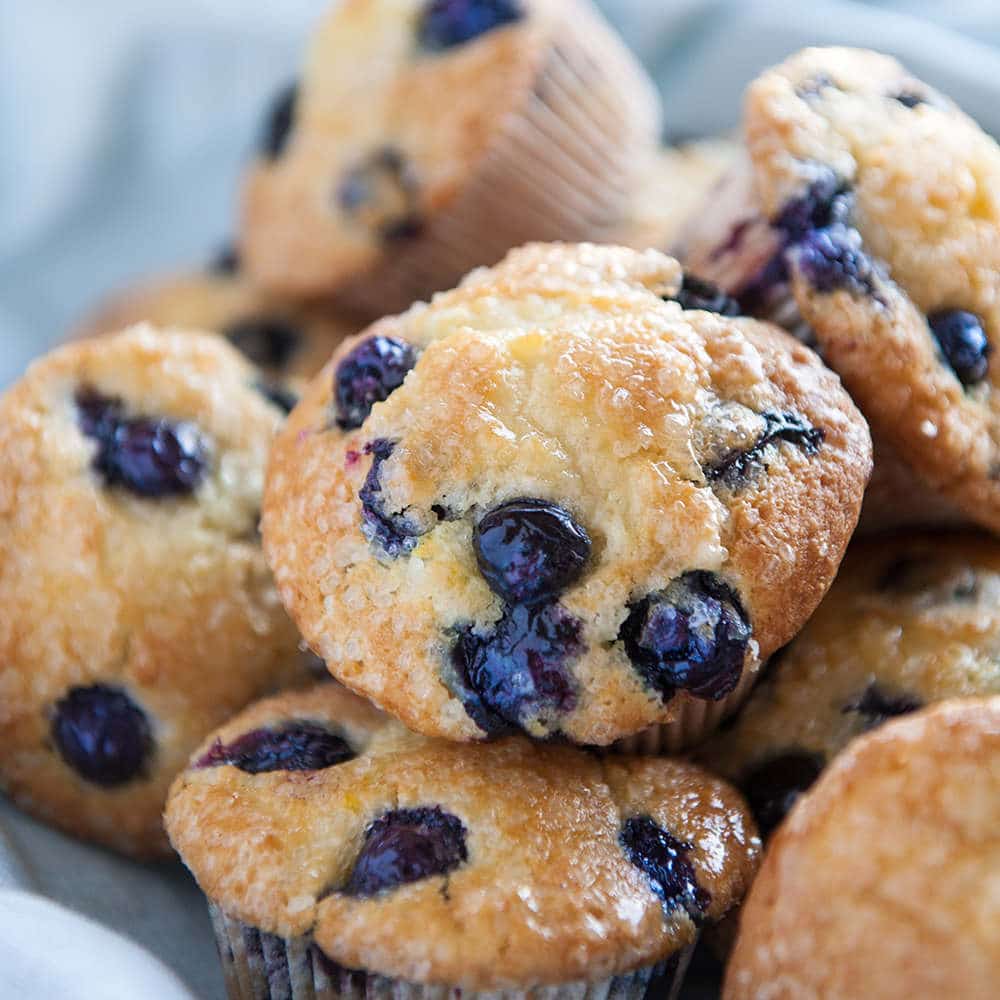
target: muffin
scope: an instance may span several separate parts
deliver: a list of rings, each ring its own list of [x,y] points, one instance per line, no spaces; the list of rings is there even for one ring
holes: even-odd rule
[[[760,77],[749,87],[744,118],[751,174],[742,187],[753,194],[740,213],[724,198],[715,203],[720,213],[698,226],[706,238],[688,241],[688,265],[739,298],[745,308],[770,314],[791,294],[797,314],[812,332],[825,359],[841,376],[878,436],[912,472],[927,493],[943,499],[971,520],[994,531],[1000,529],[1000,394],[993,398],[1000,371],[992,361],[993,341],[1000,333],[1000,146],[951,102],[909,74],[893,59],[870,52],[846,49],[808,49]]]
[[[284,413],[254,387],[257,371],[219,338],[138,328],[121,335],[67,345],[37,362],[0,400],[0,659],[0,787],[25,810],[79,836],[140,857],[169,851],[160,816],[169,785],[207,731],[252,700],[301,675],[297,633],[281,607],[257,534],[266,453]]]
[[[625,222],[616,233],[612,241],[639,249],[652,248],[670,250],[680,237],[691,215],[724,176],[741,154],[741,147],[735,140],[724,138],[710,138],[664,147],[652,161],[633,193]]]
[[[255,283],[281,296],[336,299],[381,316],[454,284],[473,266],[496,263],[509,248],[531,239],[605,239],[621,223],[632,191],[655,150],[660,126],[659,101],[651,82],[588,0],[349,0],[334,6],[315,32],[300,82],[280,96],[265,128],[260,154],[244,184],[240,254]]]
[[[306,639],[340,680],[423,734],[467,742],[510,730],[602,746],[643,732],[644,749],[681,745],[705,734],[747,692],[760,662],[795,634],[828,588],[854,526],[871,461],[868,429],[833,375],[810,352],[774,326],[685,306],[728,306],[687,285],[676,262],[656,252],[601,246],[532,245],[512,253],[498,268],[473,272],[458,289],[375,325],[342,348],[309,388],[275,443],[269,466],[263,521],[264,544],[284,602]]]
[[[337,685],[326,685],[257,703],[208,738],[172,787],[165,817],[171,840],[209,898],[231,998],[413,996],[593,997],[641,998],[657,977],[664,997],[700,927],[721,917],[741,896],[756,868],[760,842],[736,792],[689,763],[657,758],[602,758],[564,746],[541,746],[516,735],[494,743],[464,746],[414,735]]]
[[[77,338],[115,333],[143,321],[162,328],[210,331],[221,335],[263,371],[262,383],[278,403],[290,410],[306,380],[318,372],[343,340],[367,325],[363,319],[330,307],[294,305],[263,296],[236,270],[218,268],[158,279],[109,298],[71,334]]]
[[[974,534],[913,535],[867,542],[852,547],[831,590],[807,625],[779,655],[731,728],[717,735],[699,753],[701,762],[740,785],[749,800],[762,834],[776,828],[795,799],[851,740],[893,717],[951,697],[1000,694],[1000,668],[995,657],[1000,638],[1000,545],[988,537]]]
[[[1000,697],[948,701],[908,718],[896,720],[854,742],[828,769],[811,792],[802,798],[773,840],[743,910],[740,932],[725,980],[723,1000],[856,1000],[939,997],[987,1000],[995,996],[1000,970],[1000,841]]]

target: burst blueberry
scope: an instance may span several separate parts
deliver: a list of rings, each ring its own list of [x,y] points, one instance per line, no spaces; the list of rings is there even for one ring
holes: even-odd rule
[[[193,493],[204,476],[208,448],[199,431],[190,423],[140,417],[126,417],[121,400],[104,396],[90,389],[81,389],[75,397],[81,431],[98,444],[92,465],[109,486],[120,486],[142,497],[152,498]]]
[[[433,52],[445,50],[468,42],[488,32],[521,19],[524,15],[520,0],[428,0],[419,18],[417,29],[418,41],[425,50]]]
[[[287,146],[294,124],[295,108],[298,98],[298,83],[291,83],[282,88],[273,99],[266,116],[259,142],[259,148],[262,156],[271,159],[275,159],[281,156]]]
[[[392,454],[396,443],[383,439],[378,439],[367,444],[364,451],[374,457],[359,494],[362,510],[362,533],[381,553],[390,558],[397,558],[410,552],[416,546],[419,536],[424,531],[402,512],[395,513],[387,510],[381,484],[381,471],[384,463]]]
[[[581,622],[557,603],[507,606],[500,620],[485,635],[468,628],[461,630],[452,648],[452,664],[458,679],[458,693],[471,717],[487,732],[492,734],[509,727],[536,728],[549,732],[558,728],[558,718],[576,707],[576,692],[567,667],[583,651]]]
[[[350,761],[357,756],[346,740],[322,724],[308,721],[291,721],[276,727],[253,730],[225,745],[218,740],[196,763],[197,767],[230,765],[250,774],[280,771],[316,771]]]
[[[86,781],[107,788],[117,787],[144,775],[154,747],[149,723],[145,714],[122,689],[110,685],[97,684],[71,688],[52,710],[50,730],[53,742],[63,760]]]
[[[793,241],[799,240],[812,230],[840,223],[845,225],[849,220],[852,208],[852,200],[849,188],[828,168],[822,168],[803,196],[787,203],[773,221],[773,225]]]
[[[449,874],[467,861],[466,828],[459,818],[435,806],[392,810],[381,816],[368,827],[361,850],[343,891],[347,895],[365,897],[431,877]]]
[[[745,656],[752,632],[739,599],[731,587],[714,574],[703,571],[690,571],[672,581],[665,590],[645,597],[630,607],[630,613],[621,627],[619,636],[631,661],[644,680],[667,701],[680,689],[705,700],[721,700],[737,686],[743,670]]]
[[[259,315],[246,317],[231,324],[222,331],[226,339],[253,363],[260,367],[275,369],[283,369],[295,354],[301,343],[302,335],[298,328],[280,316]]]
[[[871,260],[861,247],[860,238],[856,232],[840,224],[824,228],[813,230],[806,234],[791,252],[796,268],[816,291],[825,294],[843,290],[855,295],[872,295],[875,290],[875,268]]]
[[[754,816],[762,836],[768,835],[781,823],[800,795],[811,787],[823,769],[824,759],[817,754],[802,750],[793,749],[769,758],[750,768],[742,777],[739,783]]]
[[[336,203],[341,212],[350,220],[387,241],[395,241],[413,238],[423,232],[424,224],[418,210],[419,185],[416,173],[411,163],[401,151],[390,145],[379,149],[349,169],[342,178],[336,191]]]
[[[936,312],[928,316],[928,323],[946,361],[962,384],[967,387],[980,383],[987,375],[991,347],[980,316],[968,311],[955,309]]]
[[[411,345],[399,339],[382,335],[374,335],[360,342],[338,364],[334,378],[334,389],[337,425],[345,430],[361,427],[375,403],[385,401],[391,393],[403,383],[406,375],[416,363],[416,353]]]
[[[913,695],[902,693],[892,693],[873,680],[859,696],[846,704],[841,711],[845,714],[855,713],[863,717],[866,729],[875,728],[891,718],[917,711],[923,707],[922,700]]]
[[[510,603],[532,603],[557,596],[580,577],[589,557],[591,542],[587,533],[565,508],[548,501],[532,498],[522,498],[504,503],[487,513],[477,524],[474,534],[474,545],[480,570],[492,590]]]
[[[674,298],[684,310],[701,310],[732,317],[739,316],[741,312],[740,304],[715,285],[686,272],[682,279],[682,286]]]
[[[702,922],[711,903],[711,894],[698,884],[695,869],[690,859],[692,845],[677,838],[660,826],[650,816],[634,816],[626,819],[619,836],[620,843],[630,863],[641,870],[648,878],[651,889],[661,900],[667,915],[682,907],[696,923]]]

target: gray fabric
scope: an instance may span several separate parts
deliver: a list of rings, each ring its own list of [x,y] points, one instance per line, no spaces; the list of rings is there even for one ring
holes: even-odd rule
[[[268,96],[294,73],[305,30],[325,4],[319,0],[284,0],[279,4],[248,4],[243,0],[95,0],[73,5],[60,0],[0,0],[0,386],[15,377],[101,294],[142,274],[204,260],[231,229],[237,179]],[[958,100],[990,130],[1000,135],[1000,56],[991,45],[1000,42],[1000,18],[994,0],[975,2],[890,2],[866,5],[842,1],[730,3],[707,0],[603,0],[603,5],[654,74],[665,94],[668,135],[688,136],[714,133],[737,124],[742,87],[763,67],[805,44],[863,44],[900,55],[913,70]],[[221,998],[222,987],[206,912],[195,885],[177,864],[141,866],[60,836],[0,803],[0,888],[32,887],[144,945],[178,971],[198,998]],[[92,996],[86,984],[67,975],[50,1000]],[[13,996],[14,985],[0,962],[0,996]],[[933,29],[914,14],[951,26]],[[0,908],[0,942],[6,916]]]

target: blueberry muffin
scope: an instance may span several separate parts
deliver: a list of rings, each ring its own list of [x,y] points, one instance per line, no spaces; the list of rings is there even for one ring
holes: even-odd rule
[[[310,386],[275,443],[269,467],[263,523],[265,547],[284,601],[312,648],[330,664],[335,676],[423,734],[473,741],[517,727],[539,738],[560,735],[576,743],[605,745],[647,730],[645,749],[698,739],[747,691],[760,661],[795,634],[831,582],[855,522],[870,464],[869,431],[835,378],[811,352],[774,326],[729,316],[726,298],[687,282],[675,261],[657,252],[603,246],[533,245],[514,252],[496,269],[475,271],[458,289],[378,323],[345,346]]]
[[[639,999],[655,976],[671,974],[702,925],[717,920],[739,899],[756,869],[760,844],[742,802],[731,788],[692,765],[667,759],[617,757],[604,759],[564,746],[544,747],[516,735],[494,743],[464,746],[414,735],[338,685],[324,685],[257,703],[208,738],[172,787],[165,817],[171,840],[210,900],[231,997],[340,996],[481,994],[562,998],[611,995]]]
[[[284,413],[255,388],[256,370],[215,336],[163,332],[142,326],[122,335],[70,344],[37,362],[0,400],[0,662],[0,786],[24,809],[77,835],[138,856],[168,851],[160,817],[169,784],[205,733],[253,699],[299,676],[298,636],[283,610],[262,553],[257,529],[267,449]]]
[[[983,1000],[995,997],[1000,971],[1000,840],[1000,697],[948,701],[908,718],[896,720],[854,742],[829,768],[812,791],[801,800],[773,840],[743,910],[740,931],[726,977],[723,1000],[855,1000],[948,997]]]
[[[1000,402],[992,397],[1000,378],[992,359],[992,342],[1000,333],[1000,147],[950,101],[906,72],[895,60],[874,53],[847,49],[809,49],[760,77],[748,89],[745,126],[752,176],[744,186],[751,188],[760,208],[729,216],[729,231],[721,237],[719,217],[709,226],[719,239],[703,241],[688,262],[737,296],[746,309],[771,311],[790,290],[797,313],[812,332],[825,359],[839,373],[874,429],[924,486],[985,528],[1000,530]]]
[[[1000,640],[1000,545],[988,537],[971,534],[911,535],[863,543],[851,548],[832,589],[800,634],[777,656],[732,727],[719,734],[700,751],[701,761],[742,786],[765,835],[781,821],[797,795],[812,783],[826,764],[854,738],[889,719],[951,697],[1000,694],[1000,667],[995,656]]]
[[[700,206],[706,196],[726,174],[741,153],[741,147],[734,139],[714,138],[693,141],[674,146],[664,147],[652,161],[633,192],[625,222],[614,235],[613,241],[638,249],[653,248],[669,250],[680,237],[692,212]]]
[[[115,333],[143,321],[163,328],[208,331],[220,334],[263,371],[262,384],[276,401],[290,409],[305,381],[322,368],[342,340],[366,326],[365,320],[346,312],[319,305],[307,306],[279,302],[258,292],[238,271],[218,269],[207,271],[197,271],[153,281],[111,297],[71,335],[77,338]]]
[[[300,81],[277,98],[263,133],[260,154],[246,181],[243,198],[241,255],[255,282],[276,294],[306,298],[330,296],[383,316],[455,284],[472,266],[496,263],[509,248],[531,239],[604,239],[619,225],[639,176],[655,151],[661,113],[654,87],[624,46],[588,0],[347,0],[334,6],[315,33]]]

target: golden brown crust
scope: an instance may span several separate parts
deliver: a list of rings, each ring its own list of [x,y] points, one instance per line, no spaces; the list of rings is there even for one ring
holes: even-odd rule
[[[244,187],[241,251],[251,274],[265,288],[302,298],[336,294],[340,299],[395,311],[454,283],[471,267],[496,261],[509,247],[530,239],[600,239],[620,222],[637,175],[653,152],[659,125],[659,102],[647,77],[588,0],[526,0],[524,18],[436,54],[422,51],[417,41],[420,1],[351,0],[334,6],[315,34],[300,86],[287,146],[277,158],[256,161]],[[379,167],[342,199],[341,193],[359,168],[376,163]]]
[[[572,666],[578,704],[552,726],[577,742],[603,744],[676,717],[693,698],[682,692],[664,704],[631,666],[617,635],[631,603],[693,569],[719,574],[740,596],[754,629],[744,670],[788,640],[814,608],[832,578],[854,526],[870,462],[868,430],[832,374],[783,332],[758,322],[684,310],[661,297],[676,294],[680,269],[663,254],[607,247],[533,245],[514,252],[497,269],[476,271],[459,288],[369,330],[411,342],[423,351],[403,386],[375,408],[360,430],[343,433],[333,424],[335,359],[313,382],[276,443],[270,463],[263,526],[265,544],[283,599],[306,637],[342,680],[421,732],[465,740],[483,737],[445,677],[453,629],[469,624],[485,629],[503,610],[476,569],[471,530],[481,514],[513,496],[541,497],[565,505],[594,537],[594,557],[580,585],[562,596],[562,605],[581,622],[585,651]],[[375,439],[397,442],[379,474],[387,506],[429,526],[409,558],[377,559],[361,531],[360,491],[372,465],[364,446]],[[797,413],[825,435],[815,456],[794,445],[769,446],[763,464],[734,488],[708,482],[703,466],[755,442],[764,425],[761,413]],[[438,524],[435,505],[452,513]]]
[[[983,1000],[995,996],[1000,969],[1000,898],[996,878],[1000,857],[996,833],[1000,815],[1000,698],[948,701],[917,715],[890,723],[852,744],[799,803],[772,842],[742,912],[739,937],[726,974],[724,1000],[857,1000],[947,996]]]
[[[782,653],[767,677],[756,689],[733,727],[699,750],[699,760],[737,783],[747,770],[792,750],[815,753],[823,760],[832,759],[848,742],[896,711],[909,711],[947,698],[1000,694],[1000,675],[994,654],[1000,637],[1000,546],[987,536],[974,534],[928,535],[910,534],[853,545],[831,590],[807,624]]]
[[[339,964],[410,981],[485,990],[589,980],[654,964],[691,942],[696,929],[682,907],[665,912],[642,871],[628,862],[618,838],[626,818],[645,815],[688,844],[698,883],[712,895],[707,919],[716,920],[740,898],[756,866],[759,842],[737,795],[723,783],[688,764],[662,759],[599,758],[562,746],[540,746],[518,736],[469,748],[412,735],[339,687],[329,684],[262,702],[219,730],[223,743],[253,729],[297,719],[325,722],[344,733],[358,752],[356,759],[323,770],[249,775],[232,766],[190,769],[176,780],[166,812],[171,839],[211,900],[228,914],[283,938],[311,934],[324,953]],[[364,898],[341,893],[369,825],[388,809],[438,806],[465,826],[468,860],[446,877],[436,875]]]
[[[167,787],[198,740],[224,717],[297,673],[297,634],[282,610],[255,533],[266,453],[282,414],[252,388],[254,370],[217,338],[138,328],[119,336],[69,345],[38,361],[0,401],[0,685],[0,779],[6,792],[27,810],[74,833],[133,854],[159,854],[168,850],[160,818]],[[145,499],[103,485],[91,467],[95,445],[79,431],[74,395],[82,385],[123,400],[134,413],[194,422],[210,440],[209,472],[194,497]],[[155,748],[148,776],[108,790],[82,780],[56,753],[49,734],[51,712],[70,687],[94,684],[120,685],[150,718]]]
[[[276,321],[298,335],[299,341],[281,366],[263,366],[268,377],[289,381],[298,388],[324,365],[342,341],[366,325],[364,318],[324,305],[305,306],[280,301],[257,290],[243,276],[196,272],[191,272],[154,280],[112,296],[100,304],[70,335],[74,339],[115,333],[138,323],[147,322],[160,328],[212,332],[227,336],[247,321]]]

